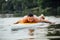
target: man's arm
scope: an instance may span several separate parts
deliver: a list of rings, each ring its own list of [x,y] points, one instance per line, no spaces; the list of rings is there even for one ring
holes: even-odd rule
[[[42,22],[53,24],[56,22],[47,21],[49,20],[45,20]]]
[[[38,23],[39,21],[40,20],[36,17],[34,17],[35,22]]]
[[[13,24],[18,24],[20,22],[18,21]]]

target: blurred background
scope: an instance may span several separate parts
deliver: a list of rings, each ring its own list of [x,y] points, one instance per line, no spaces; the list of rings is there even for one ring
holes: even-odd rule
[[[60,40],[60,0],[0,0],[0,40]],[[25,29],[13,29],[12,27],[15,27],[15,26],[12,26],[17,21],[20,20],[23,16],[27,15],[29,12],[31,12],[36,15],[35,15],[40,16],[41,14],[44,14],[48,20],[52,22],[55,22],[56,24],[55,25],[52,24],[52,25],[50,25],[47,28],[37,28],[32,30],[33,31],[33,36],[29,35],[29,29],[31,29],[31,28],[25,28]],[[42,26],[45,26],[42,24]],[[20,27],[23,27],[19,25]],[[16,27],[18,27],[18,25]],[[33,27],[35,27],[32,25]],[[47,25],[49,25],[47,24]],[[38,25],[38,24],[37,25]],[[24,25],[23,25],[24,26]],[[27,26],[27,25],[26,25]],[[40,25],[41,26],[41,25]],[[35,38],[36,37],[36,38]]]
[[[59,4],[60,1],[58,0],[0,0],[0,17],[18,17],[23,16],[30,12],[32,12],[36,15],[39,16],[40,14],[44,14],[46,16],[60,16],[60,2]]]

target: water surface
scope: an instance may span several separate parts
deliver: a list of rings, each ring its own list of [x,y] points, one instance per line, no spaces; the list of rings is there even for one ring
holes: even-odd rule
[[[60,18],[57,18],[52,16],[50,17],[46,17],[49,21],[56,22],[57,25],[52,25],[47,28],[36,28],[32,30],[34,30],[33,35],[29,35],[29,28],[16,30],[12,30],[10,25],[13,25],[13,23],[20,19],[21,19],[21,17],[17,17],[13,18],[15,17],[9,18],[0,18],[0,40],[60,40]],[[30,27],[30,29],[31,29],[31,28]]]

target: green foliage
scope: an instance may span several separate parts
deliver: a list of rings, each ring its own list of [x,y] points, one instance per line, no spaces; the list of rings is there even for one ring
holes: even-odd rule
[[[60,15],[60,7],[58,7],[57,10],[57,15]]]
[[[6,14],[8,12],[9,14],[10,11],[14,11],[12,13],[16,14],[14,15],[17,16],[15,15],[19,16],[23,16],[30,12],[32,12],[37,15],[43,14],[46,15],[52,15],[57,16],[55,15],[60,15],[60,1],[58,0],[10,0],[4,1],[6,0],[0,0],[0,12],[4,13],[4,10]]]
[[[45,8],[47,7],[58,8],[56,7],[60,5],[57,3],[60,1],[56,0],[42,0],[42,4],[41,2],[42,8]],[[57,5],[57,4],[58,4],[58,5]]]

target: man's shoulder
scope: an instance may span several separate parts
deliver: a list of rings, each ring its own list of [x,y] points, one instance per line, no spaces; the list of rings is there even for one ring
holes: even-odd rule
[[[23,18],[27,18],[27,15],[23,17]]]

